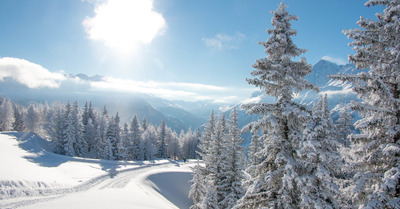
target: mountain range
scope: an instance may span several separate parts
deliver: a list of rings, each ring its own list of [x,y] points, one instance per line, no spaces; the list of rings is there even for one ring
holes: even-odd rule
[[[168,100],[148,94],[120,92],[103,92],[91,90],[89,84],[92,81],[101,81],[104,77],[99,75],[91,76],[83,74],[68,75],[69,79],[62,82],[59,88],[38,88],[40,89],[29,88],[18,83],[11,79],[6,78],[0,82],[0,96],[9,98],[23,105],[26,105],[33,102],[46,102],[51,103],[55,101],[67,102],[76,100],[82,106],[87,102],[91,101],[94,106],[101,109],[105,104],[112,115],[119,111],[122,121],[129,121],[135,113],[139,119],[146,117],[147,121],[156,124],[160,124],[162,120],[166,121],[167,125],[177,132],[181,130],[195,129],[203,124],[207,122],[210,112],[214,109],[218,114],[226,104],[211,103],[208,101],[197,101],[193,102]],[[308,81],[317,85],[320,87],[320,92],[310,91],[304,91],[294,96],[296,101],[303,104],[310,105],[319,99],[319,95],[327,94],[330,108],[337,112],[345,103],[357,99],[349,84],[345,84],[329,79],[328,75],[341,73],[354,74],[358,72],[352,64],[340,65],[324,60],[320,60],[313,67],[312,73],[305,77]],[[273,102],[274,98],[266,96],[262,91],[256,91],[244,101],[238,104],[230,104],[229,107],[240,107],[240,104],[258,102]],[[239,125],[242,126],[251,121],[257,120],[258,116],[246,115],[245,111],[239,110]]]

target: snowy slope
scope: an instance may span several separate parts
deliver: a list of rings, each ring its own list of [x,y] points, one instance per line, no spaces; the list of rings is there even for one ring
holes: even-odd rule
[[[191,204],[191,200],[186,197],[191,186],[187,181],[192,178],[191,168],[195,162],[184,163],[166,160],[123,162],[80,158],[57,155],[44,150],[47,146],[46,141],[32,133],[22,133],[10,132],[0,134],[0,208],[124,208],[188,208]]]

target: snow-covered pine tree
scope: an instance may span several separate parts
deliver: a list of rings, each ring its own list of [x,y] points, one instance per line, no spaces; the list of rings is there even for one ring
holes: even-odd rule
[[[224,112],[220,117],[217,123],[215,134],[211,139],[210,146],[210,155],[203,161],[211,169],[207,176],[207,184],[211,184],[209,188],[212,188],[215,193],[216,197],[215,197],[218,204],[218,208],[223,208],[225,207],[222,202],[227,194],[227,190],[229,190],[229,185],[226,185],[225,183],[227,176],[225,176],[227,168],[224,169],[224,167],[230,164],[227,154],[228,154],[224,148],[227,148],[227,138],[228,132],[225,115]],[[210,197],[207,194],[205,197],[206,198]],[[203,201],[207,201],[205,198]]]
[[[343,165],[338,148],[338,141],[335,139],[334,128],[329,112],[326,95],[321,97],[318,103],[314,105],[310,122],[304,131],[304,139],[298,149],[297,154],[302,165],[301,169],[302,171],[296,179],[297,185],[300,189],[300,203],[298,206],[301,208],[340,208],[340,203],[338,202],[339,188],[337,184],[338,180],[337,178]]]
[[[177,160],[181,155],[180,145],[178,140],[178,136],[177,136],[176,132],[173,132],[169,127],[169,133],[170,133],[168,138],[169,138],[167,146],[167,156],[172,159]],[[183,132],[184,134],[184,131]]]
[[[166,124],[164,120],[163,119],[162,123],[159,128],[159,133],[158,135],[160,143],[158,148],[157,157],[162,158],[167,158],[166,143],[166,136],[167,138],[166,131]]]
[[[211,154],[211,144],[212,138],[215,134],[216,124],[216,119],[215,114],[213,109],[212,111],[208,122],[206,125],[202,135],[201,135],[199,147],[199,151],[198,153],[203,160],[205,161],[207,160],[207,156],[210,156]],[[206,167],[207,173],[208,173],[210,169],[207,167],[209,167],[206,163]]]
[[[196,132],[192,132],[192,131],[189,127],[189,130],[185,133],[179,135],[182,146],[182,154],[184,158],[189,159],[196,159],[197,154],[196,153],[198,145],[199,137],[196,135],[200,134]]]
[[[37,132],[39,128],[41,119],[37,109],[33,106],[35,105],[30,105],[28,109],[26,115],[25,113],[25,118],[24,123],[27,129],[33,132]]]
[[[351,128],[353,125],[351,113],[349,108],[347,107],[345,107],[341,109],[339,113],[339,117],[336,122],[336,127],[338,139],[338,141],[346,147],[348,147],[350,146],[350,142],[348,138],[347,138],[352,132]]]
[[[112,149],[111,147],[113,158],[111,159],[119,159],[120,157],[125,155],[125,153],[119,153],[118,144],[120,143],[121,139],[120,133],[121,133],[120,127],[119,122],[120,124],[120,120],[119,113],[117,112],[114,118],[113,116],[109,124],[109,126],[107,132],[107,137],[111,144]],[[121,151],[124,151],[122,148]]]
[[[103,160],[104,159],[111,160],[115,160],[117,156],[117,149],[116,145],[117,145],[116,126],[116,121],[114,117],[112,116],[109,122],[105,136],[104,143],[104,147],[102,155]]]
[[[65,154],[64,147],[65,142],[64,139],[66,123],[66,119],[64,116],[64,108],[60,102],[51,105],[49,109],[48,113],[46,117],[46,121],[47,125],[45,126],[47,129],[46,131],[50,138],[54,144],[54,152],[60,154]]]
[[[189,129],[186,133],[182,130],[180,134],[179,135],[179,142],[181,145],[181,157],[185,159],[188,159],[190,154],[189,155],[190,149],[190,144],[192,132],[190,128]]]
[[[199,146],[201,137],[200,127],[198,127],[194,133],[194,146],[193,144],[194,148],[194,158],[196,159],[200,159],[200,155],[199,154],[200,150]]]
[[[266,42],[260,42],[266,49],[267,57],[262,59],[257,60],[253,66],[256,70],[252,71],[251,75],[257,77],[252,79],[247,79],[248,83],[264,90],[265,94],[276,98],[276,102],[272,104],[264,103],[242,105],[248,114],[259,114],[263,118],[247,125],[244,129],[246,131],[256,131],[260,130],[263,134],[260,136],[264,143],[263,149],[256,155],[260,157],[260,163],[255,166],[255,171],[251,176],[253,184],[249,186],[246,193],[238,202],[237,208],[298,208],[301,203],[300,195],[301,193],[296,181],[297,177],[302,174],[298,173],[299,164],[295,150],[299,148],[305,121],[307,117],[307,108],[293,101],[293,93],[308,89],[312,89],[317,90],[317,87],[307,82],[304,77],[311,72],[312,66],[306,62],[305,57],[297,61],[290,60],[306,52],[306,50],[297,48],[290,37],[296,35],[298,31],[291,29],[291,20],[297,20],[297,17],[289,14],[286,10],[287,6],[282,2],[276,11],[272,11],[273,17],[271,21],[274,28],[266,30],[271,35]],[[267,134],[264,134],[266,128]]]
[[[20,111],[18,106],[14,104],[13,103],[14,120],[14,122],[12,124],[12,130],[20,132],[24,130],[25,128],[23,120],[23,113]]]
[[[212,153],[212,148],[213,140],[215,136],[216,132],[216,118],[213,109],[210,115],[209,122],[205,126],[203,133],[200,138],[200,141],[198,155],[202,158],[205,165],[204,167],[197,165],[197,168],[194,170],[196,178],[199,180],[203,187],[192,187],[190,193],[196,193],[196,196],[192,195],[192,197],[194,204],[191,208],[203,208],[204,204],[208,201],[204,199],[209,197],[212,191],[215,195],[215,190],[214,186],[210,192],[209,184],[214,184],[213,179],[210,183],[210,179],[209,174],[211,174],[213,170],[213,164],[209,163],[213,160]],[[216,207],[218,202],[215,200]],[[208,197],[207,197],[206,193],[208,190]]]
[[[152,160],[157,153],[157,150],[155,144],[153,140],[157,137],[157,132],[154,127],[155,126],[149,125],[151,126],[147,126],[146,130],[144,131],[142,135],[142,139],[144,146],[143,155],[144,153],[144,159],[142,160]]]
[[[98,139],[94,141],[96,142],[94,147],[93,150],[97,157],[101,159],[103,159],[108,156],[104,155],[104,149],[106,145],[106,134],[109,121],[109,117],[106,113],[105,115],[103,110],[103,113],[96,118],[99,118],[98,126],[96,135],[98,138]],[[108,154],[110,153],[105,153]]]
[[[224,164],[222,164],[223,175],[224,177],[222,181],[223,189],[225,193],[224,197],[220,204],[220,208],[231,208],[236,205],[237,201],[241,198],[243,194],[242,181],[244,178],[243,170],[242,153],[242,149],[241,144],[243,140],[240,135],[241,135],[238,125],[238,114],[235,107],[231,112],[229,121],[228,130],[229,134],[225,137],[223,150],[222,155],[225,155],[226,159]]]
[[[400,140],[400,56],[400,0],[368,0],[365,5],[370,6],[380,5],[384,7],[383,13],[376,13],[377,20],[366,19],[361,17],[358,23],[361,28],[344,30],[344,34],[353,40],[350,44],[357,53],[349,56],[349,61],[355,64],[358,69],[370,69],[367,73],[363,72],[356,75],[336,75],[331,77],[339,80],[353,83],[353,89],[362,101],[352,103],[352,109],[358,110],[362,118],[354,124],[356,129],[360,129],[360,134],[350,134],[355,161],[353,165],[356,170],[352,191],[352,204],[361,208],[400,208]]]
[[[75,154],[78,156],[83,157],[87,155],[88,153],[88,145],[84,137],[83,136],[83,130],[82,120],[79,111],[78,103],[79,102],[75,101],[72,106],[71,112],[69,116],[69,124],[72,126],[74,134],[75,141],[74,146]]]
[[[89,117],[89,109],[88,104],[86,101],[83,109],[82,118],[82,123],[85,127],[88,123]]]
[[[63,142],[64,140],[63,146],[64,154],[68,156],[75,156],[75,151],[74,146],[76,142],[75,137],[75,129],[74,125],[71,120],[71,114],[72,108],[70,102],[69,102],[65,105],[65,109],[63,117],[64,122],[63,135]]]
[[[143,130],[143,131],[147,131],[146,130],[148,126],[147,121],[145,117],[143,117],[142,121],[142,125],[141,126]]]
[[[143,150],[142,139],[141,137],[142,133],[139,122],[136,115],[134,115],[131,121],[130,126],[130,137],[128,151],[130,158],[130,159],[135,160],[143,160],[144,156]]]
[[[12,102],[11,101],[7,99],[1,98],[0,103],[0,131],[9,131],[12,129],[12,125],[14,121],[13,112]]]
[[[201,209],[202,200],[205,194],[205,185],[206,187],[205,178],[205,174],[202,172],[206,171],[198,163],[192,170],[194,174],[192,180],[190,181],[191,185],[191,188],[189,192],[189,199],[190,197],[193,201],[193,205],[189,208],[192,209]]]
[[[258,158],[256,154],[257,153],[261,150],[261,146],[262,146],[259,140],[259,134],[258,136],[257,131],[254,131],[251,133],[252,137],[249,147],[249,151],[248,155],[250,162],[251,165],[257,165],[259,162]]]
[[[88,144],[87,148],[87,156],[90,154],[92,158],[94,148],[96,143],[99,138],[97,134],[99,133],[94,125],[95,122],[90,118],[89,118],[87,123],[85,127],[85,132],[84,130],[83,137],[84,139],[87,143]]]

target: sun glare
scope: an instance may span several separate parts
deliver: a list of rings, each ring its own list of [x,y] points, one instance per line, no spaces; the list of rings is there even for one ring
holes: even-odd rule
[[[124,52],[134,50],[139,43],[148,44],[158,35],[162,34],[166,27],[166,22],[162,15],[153,10],[153,0],[107,0],[106,2],[96,6],[95,12],[95,16],[86,18],[83,22],[86,31],[90,39],[104,42],[106,46],[112,47]]]

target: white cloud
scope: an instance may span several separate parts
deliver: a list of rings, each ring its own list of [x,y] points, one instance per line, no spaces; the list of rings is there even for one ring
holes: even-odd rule
[[[174,100],[194,101],[207,100],[217,103],[233,103],[241,100],[249,95],[252,91],[245,89],[238,89],[226,87],[203,84],[195,83],[164,82],[146,81],[136,81],[109,77],[105,77],[102,81],[92,82],[91,85],[93,91],[109,91],[133,93],[140,93],[151,94],[165,99]]]
[[[228,35],[223,33],[216,34],[213,38],[202,38],[203,43],[208,47],[213,48],[218,50],[227,49],[236,49],[238,46],[246,37],[245,35],[239,32],[236,32],[236,33],[232,35]]]
[[[321,60],[325,60],[339,65],[344,65],[348,63],[347,61],[341,58],[334,57],[327,55],[325,57],[324,55],[321,59]]]
[[[119,49],[125,51],[131,51],[140,43],[149,44],[158,35],[162,34],[166,27],[166,22],[162,15],[154,11],[153,4],[153,0],[106,0],[104,3],[96,2],[95,15],[94,17],[87,17],[82,23],[90,39],[101,41],[107,46]]]
[[[2,81],[6,78],[11,78],[19,83],[24,85],[30,88],[38,88],[42,87],[57,88],[60,86],[60,82],[67,78],[61,73],[57,73],[51,72],[39,65],[28,61],[23,59],[7,57],[2,57],[4,58],[0,58],[0,81]]]

